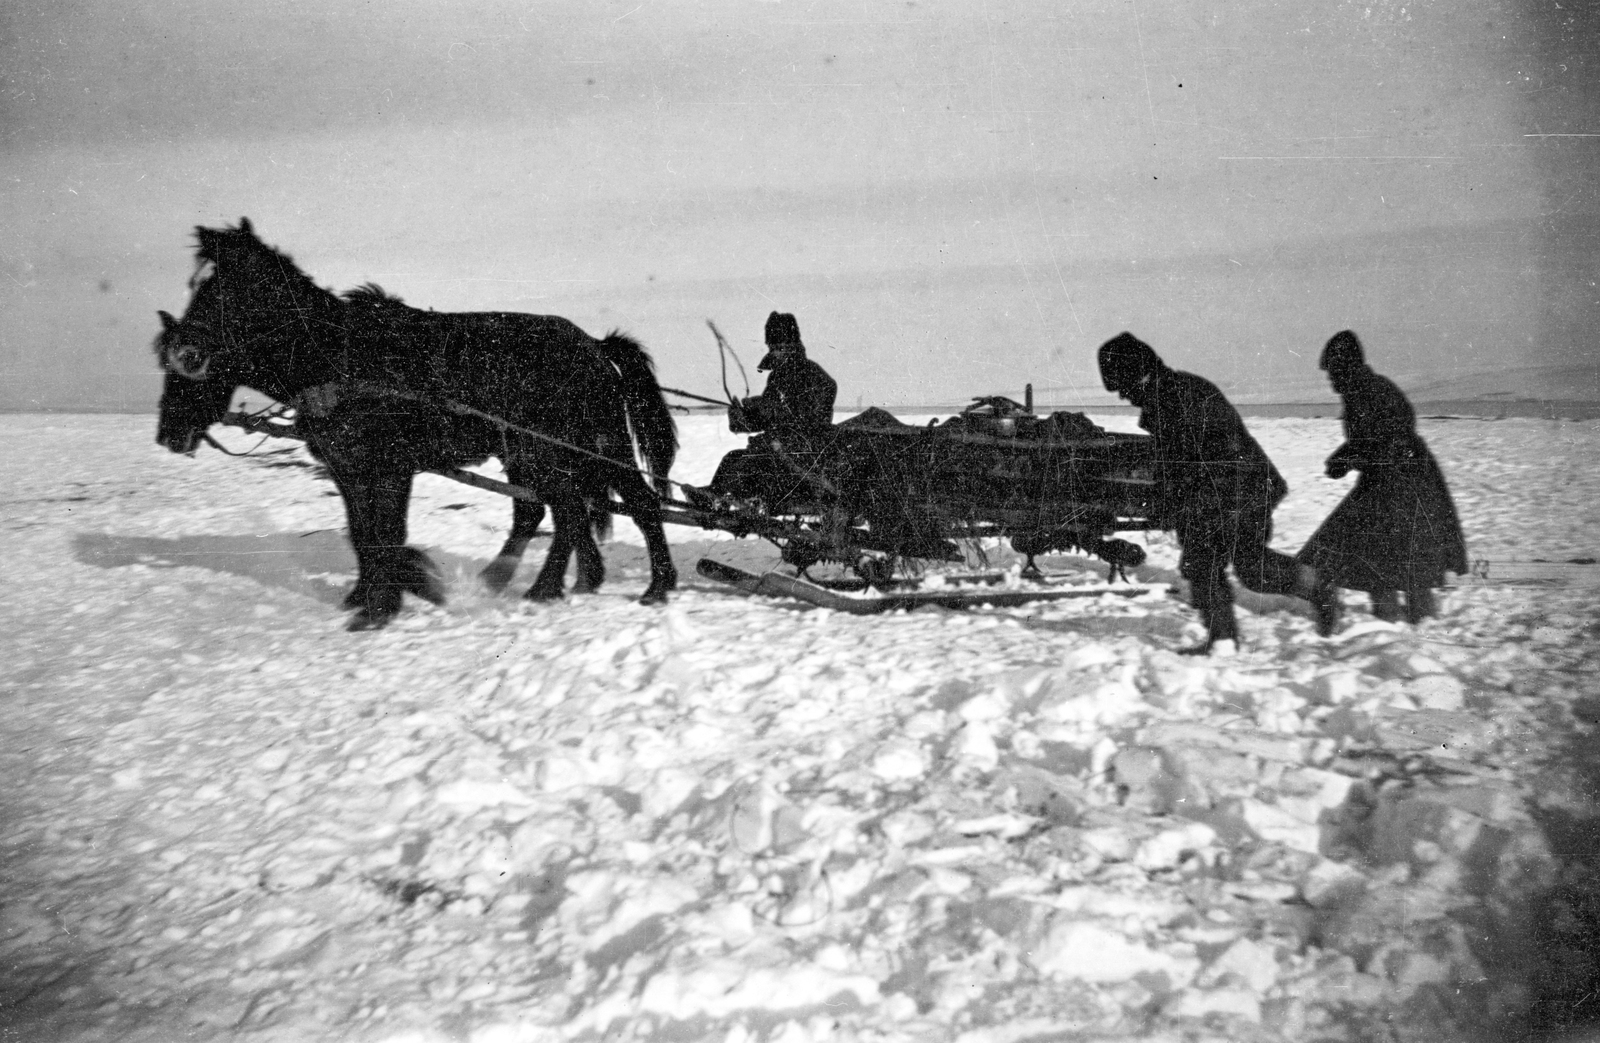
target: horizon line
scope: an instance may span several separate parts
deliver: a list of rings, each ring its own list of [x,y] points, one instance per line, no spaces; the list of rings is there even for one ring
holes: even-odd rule
[[[1492,410],[1513,407],[1527,409],[1539,407],[1583,408],[1594,411],[1600,417],[1600,398],[1555,399],[1551,398],[1501,397],[1513,393],[1497,393],[1492,396],[1417,398],[1411,400],[1414,408],[1451,406],[1456,407],[1474,406]],[[55,405],[22,405],[0,406],[0,415],[60,415],[64,414],[150,416],[158,415],[159,410],[154,405],[136,409],[124,407],[79,403]],[[940,401],[925,402],[859,403],[852,406],[835,405],[834,414],[847,414],[873,408],[888,410],[958,413],[971,404]],[[1341,401],[1333,400],[1289,400],[1260,402],[1231,400],[1236,409],[1253,409],[1337,410],[1343,407]],[[1079,411],[1112,410],[1120,412],[1135,412],[1140,408],[1124,402],[1082,402],[1062,401],[1040,402],[1036,400],[1035,411],[1070,410]],[[718,412],[721,407],[711,405],[673,406],[673,410],[697,414]]]

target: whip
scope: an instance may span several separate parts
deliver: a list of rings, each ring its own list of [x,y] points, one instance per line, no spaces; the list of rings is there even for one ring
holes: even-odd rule
[[[747,374],[740,360],[713,321],[708,318],[706,323],[713,333],[718,343],[721,368],[722,384],[730,406],[735,399],[727,385],[727,359],[731,354],[740,372],[745,388],[745,395],[749,396],[750,388]]]

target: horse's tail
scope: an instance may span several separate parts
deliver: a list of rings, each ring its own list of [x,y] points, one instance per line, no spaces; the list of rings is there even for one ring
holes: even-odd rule
[[[667,479],[679,446],[676,424],[655,375],[654,364],[642,344],[615,330],[598,343],[603,357],[617,369],[621,376],[624,404],[634,441],[651,475],[650,483],[660,495],[669,495]]]

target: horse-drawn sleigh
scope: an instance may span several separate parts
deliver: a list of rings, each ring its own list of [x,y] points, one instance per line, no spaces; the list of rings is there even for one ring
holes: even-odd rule
[[[1079,594],[1042,581],[1033,556],[1075,548],[1100,556],[1116,570],[1143,561],[1142,549],[1112,534],[1154,527],[1148,442],[1144,436],[1106,432],[1075,412],[1041,416],[1009,399],[985,398],[946,423],[909,427],[882,410],[870,410],[801,445],[769,440],[778,472],[761,494],[736,500],[678,497],[668,475],[678,447],[674,422],[645,350],[619,333],[598,341],[562,318],[504,313],[439,313],[414,309],[370,286],[340,296],[317,286],[242,221],[238,228],[202,229],[191,303],[181,321],[165,315],[155,347],[166,371],[157,441],[177,452],[191,452],[215,422],[304,440],[343,495],[360,573],[345,604],[357,610],[352,629],[380,626],[398,609],[402,592],[442,601],[440,580],[425,554],[406,545],[406,512],[413,475],[429,471],[511,496],[513,531],[484,577],[493,587],[506,584],[548,505],[555,529],[548,558],[528,596],[539,600],[562,596],[567,560],[577,554],[576,592],[594,590],[605,575],[594,537],[616,513],[631,517],[645,537],[653,572],[644,602],[662,601],[677,579],[661,526],[668,522],[768,539],[799,574],[756,576],[713,562],[701,562],[701,574],[757,592],[786,594],[857,612],[918,603],[1013,602]],[[980,548],[1002,537],[1028,560],[1025,589],[906,590],[927,561],[963,560],[962,545]],[[870,596],[855,596],[806,573],[821,561],[843,565]],[[248,386],[285,405],[249,417],[228,411],[235,390]],[[502,483],[465,469],[499,457],[508,479]]]

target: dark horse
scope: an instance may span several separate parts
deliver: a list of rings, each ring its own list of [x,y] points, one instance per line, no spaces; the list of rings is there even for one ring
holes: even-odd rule
[[[224,391],[230,400],[233,392],[220,385],[209,387],[181,376],[170,368],[165,375],[161,402],[167,427],[177,434],[172,442],[158,433],[158,441],[180,452],[192,452],[202,439],[222,449],[204,433],[216,408],[210,396]],[[489,590],[498,592],[508,586],[547,512],[543,502],[512,497],[512,529],[494,559],[479,572],[480,579]],[[603,505],[590,504],[591,531],[598,540],[610,534],[612,517]],[[371,283],[354,293],[379,294],[387,301],[404,304]],[[159,311],[166,337],[180,324],[164,311]],[[300,402],[303,408],[322,408],[329,400],[325,394],[309,396],[315,404]],[[301,435],[310,424],[310,416],[294,426],[294,434]],[[190,443],[190,449],[182,449],[184,440]],[[163,351],[159,337],[156,350]]]
[[[341,297],[314,284],[288,257],[259,241],[246,218],[237,228],[197,229],[199,264],[188,309],[180,321],[165,315],[155,347],[167,371],[156,441],[176,452],[190,453],[243,385],[296,407],[298,429],[342,493],[359,572],[345,605],[357,610],[350,629],[381,627],[399,608],[403,591],[440,603],[443,594],[434,564],[423,553],[406,545],[406,517],[413,476],[420,471],[473,465],[497,455],[512,483],[531,489],[551,509],[555,531],[547,560],[526,596],[540,601],[561,597],[568,560],[577,553],[576,593],[594,591],[604,579],[604,565],[591,530],[590,511],[618,500],[645,536],[653,575],[642,602],[662,603],[678,578],[664,534],[659,497],[677,450],[676,428],[643,347],[616,332],[598,341],[564,318],[513,313],[439,313],[412,308],[370,286]],[[656,490],[634,465],[635,449],[643,459]],[[506,552],[520,536],[516,524]]]

